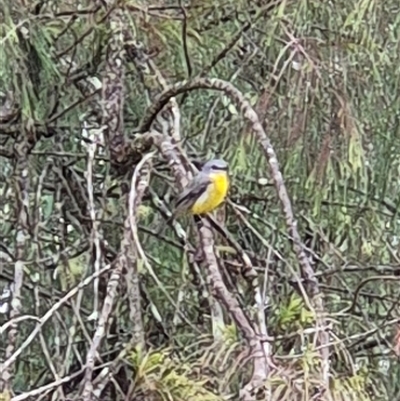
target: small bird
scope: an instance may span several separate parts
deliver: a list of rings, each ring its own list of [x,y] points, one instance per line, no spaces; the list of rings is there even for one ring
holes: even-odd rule
[[[220,159],[214,159],[207,162],[200,171],[187,186],[178,197],[175,203],[174,217],[175,216],[188,212],[196,216],[206,214],[211,212],[223,203],[229,190],[228,162]]]
[[[184,214],[193,214],[197,223],[199,220],[199,216],[207,214],[215,209],[224,202],[228,192],[230,183],[228,172],[228,163],[220,159],[213,159],[204,164],[201,170],[183,190],[181,194],[176,198],[175,205],[172,215],[168,218],[166,222],[158,233],[158,235],[162,235],[165,229],[173,219]]]
[[[177,216],[188,212],[194,215],[204,215],[214,210],[224,202],[228,192],[230,183],[228,172],[228,163],[220,159],[214,159],[207,162],[202,169],[193,179],[176,199],[173,216]]]

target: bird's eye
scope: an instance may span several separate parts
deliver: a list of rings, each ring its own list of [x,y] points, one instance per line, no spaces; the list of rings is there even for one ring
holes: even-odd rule
[[[216,165],[212,165],[211,168],[215,170],[226,171],[228,170],[228,167],[226,166]]]

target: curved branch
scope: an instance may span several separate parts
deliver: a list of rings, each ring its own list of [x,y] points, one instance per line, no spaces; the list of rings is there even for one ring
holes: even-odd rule
[[[311,298],[315,297],[319,292],[318,283],[313,270],[307,257],[304,251],[300,236],[297,229],[297,224],[292,209],[291,202],[280,171],[276,154],[269,139],[262,126],[255,111],[239,90],[230,83],[226,81],[218,79],[197,78],[192,80],[180,82],[170,87],[161,94],[150,108],[145,116],[139,129],[140,132],[145,132],[149,130],[156,116],[168,102],[170,98],[180,94],[198,89],[210,89],[224,92],[227,96],[231,98],[244,115],[252,124],[253,129],[269,163],[275,186],[285,215],[287,228],[293,243],[294,250],[296,254],[303,272],[306,281],[309,287]]]
[[[329,334],[324,330],[325,324],[325,319],[323,318],[324,306],[317,278],[304,249],[297,227],[297,222],[294,216],[290,199],[279,166],[275,151],[256,113],[249,102],[239,90],[229,82],[220,79],[210,78],[194,78],[196,79],[180,82],[170,87],[160,94],[153,105],[149,109],[145,116],[139,129],[141,133],[149,130],[157,115],[167,103],[169,99],[183,93],[192,91],[198,89],[209,89],[223,92],[226,96],[230,97],[237,107],[251,123],[252,127],[269,165],[276,190],[281,203],[286,222],[286,226],[293,246],[294,251],[297,257],[306,286],[307,294],[311,300],[311,304],[315,310],[317,324],[320,328],[319,332],[319,342],[321,346],[321,354],[323,370],[323,379],[327,384],[329,369],[329,349],[325,346],[329,341]]]

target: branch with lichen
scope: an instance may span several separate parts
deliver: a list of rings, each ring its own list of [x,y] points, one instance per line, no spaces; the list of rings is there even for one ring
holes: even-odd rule
[[[93,388],[92,375],[99,347],[105,335],[112,308],[115,302],[117,295],[117,288],[121,278],[122,272],[126,269],[132,267],[128,265],[125,253],[126,249],[122,249],[122,251],[111,274],[107,287],[107,292],[103,304],[101,313],[91,345],[86,357],[85,372],[83,386],[82,397],[84,401],[91,401],[93,398]],[[146,181],[139,179],[139,174],[145,163],[147,163],[153,154],[148,154],[142,158],[141,162],[137,165],[133,174],[130,195],[129,205],[137,208],[140,204],[146,185]],[[131,230],[137,214],[137,210],[129,213],[128,219]],[[133,240],[137,240],[134,233],[132,232]],[[148,177],[147,169],[144,176]],[[136,229],[133,226],[133,231]]]
[[[254,361],[252,379],[242,392],[241,397],[244,400],[250,400],[252,389],[261,386],[267,377],[269,366],[269,359],[270,353],[268,344],[261,341],[261,337],[254,330],[253,326],[236,299],[228,290],[225,285],[218,267],[217,258],[215,254],[214,243],[212,232],[208,222],[203,222],[200,232],[200,242],[205,261],[204,265],[210,286],[210,290],[216,300],[223,305],[237,325],[249,345],[249,353]],[[168,136],[164,135],[157,135],[155,142],[163,155],[167,160],[170,167],[181,189],[187,185],[189,179],[189,175],[182,163],[181,159]],[[223,317],[215,316],[217,320],[223,322]],[[266,327],[262,331],[266,333]]]
[[[16,157],[16,161],[13,178],[17,209],[18,210],[16,232],[16,242],[14,272],[14,278],[12,300],[10,307],[9,318],[13,322],[10,326],[8,333],[8,339],[5,354],[5,359],[9,361],[14,353],[17,342],[18,329],[17,324],[15,319],[21,314],[22,306],[21,302],[24,277],[24,262],[26,255],[26,241],[30,238],[29,229],[29,164],[28,153],[29,145],[27,132],[22,131],[19,135],[14,146],[14,153]],[[10,363],[7,365],[3,365],[0,374],[0,394],[11,394],[12,389],[14,363]]]
[[[160,95],[148,110],[138,130],[140,132],[145,132],[149,130],[158,115],[171,98],[183,93],[199,89],[207,89],[221,91],[233,101],[238,108],[250,122],[256,137],[269,164],[271,173],[278,196],[280,200],[286,222],[286,226],[296,255],[299,263],[302,274],[306,284],[307,294],[315,311],[316,317],[316,323],[319,330],[317,338],[320,346],[320,352],[322,368],[322,376],[326,385],[328,381],[329,357],[329,349],[327,345],[329,341],[329,336],[326,331],[326,327],[324,315],[324,306],[321,291],[315,273],[305,252],[297,227],[297,222],[294,216],[291,203],[279,166],[276,154],[271,142],[259,120],[257,114],[241,92],[230,83],[219,79],[194,78],[196,79],[181,82],[171,86]]]

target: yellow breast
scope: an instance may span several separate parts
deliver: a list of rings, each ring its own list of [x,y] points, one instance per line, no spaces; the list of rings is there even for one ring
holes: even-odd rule
[[[224,172],[220,173],[215,173],[210,175],[211,182],[208,187],[204,194],[199,197],[195,203],[192,208],[192,213],[196,215],[209,213],[219,206],[225,199],[229,188],[229,180],[228,175]]]

